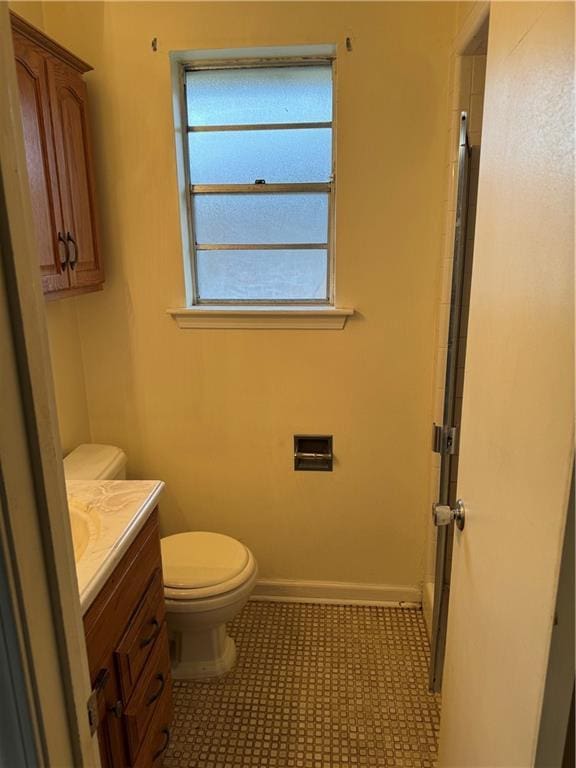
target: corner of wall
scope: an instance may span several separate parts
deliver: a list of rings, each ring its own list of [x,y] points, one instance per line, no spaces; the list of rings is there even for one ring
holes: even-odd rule
[[[44,29],[45,20],[44,19],[44,3],[39,0],[17,0],[13,2],[9,2],[9,9],[25,19],[33,25],[41,29]]]

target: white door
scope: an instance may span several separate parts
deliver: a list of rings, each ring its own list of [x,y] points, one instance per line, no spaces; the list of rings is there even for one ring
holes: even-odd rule
[[[527,768],[534,765],[573,460],[574,277],[573,273],[574,221],[573,205],[574,161],[573,7],[571,3],[497,3],[491,3],[483,132],[460,453],[458,491],[466,506],[465,529],[455,532],[440,738],[440,766],[458,768]]]

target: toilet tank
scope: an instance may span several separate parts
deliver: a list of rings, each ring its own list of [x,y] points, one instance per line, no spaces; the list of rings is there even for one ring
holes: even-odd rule
[[[66,481],[85,480],[121,480],[126,479],[126,454],[119,448],[114,446],[95,444],[81,444],[64,458],[64,472]]]

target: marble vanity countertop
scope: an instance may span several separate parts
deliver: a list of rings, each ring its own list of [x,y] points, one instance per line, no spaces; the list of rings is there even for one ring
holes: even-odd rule
[[[88,523],[89,533],[84,551],[76,561],[76,566],[82,613],[86,612],[112,572],[156,506],[164,485],[162,481],[134,480],[111,480],[107,481],[75,481],[67,483],[67,494],[71,515],[78,509]]]

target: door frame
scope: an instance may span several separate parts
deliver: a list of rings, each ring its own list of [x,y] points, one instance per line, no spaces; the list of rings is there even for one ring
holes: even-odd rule
[[[8,3],[0,3],[0,149],[0,366],[2,370],[2,421],[0,431],[1,500],[0,511],[0,545],[7,583],[3,607],[12,610],[15,655],[20,661],[21,682],[19,689],[30,717],[31,731],[38,765],[100,766],[97,742],[90,734],[86,705],[91,690],[72,543],[51,374],[50,358],[26,167]]]
[[[442,424],[435,426],[435,452],[440,453],[440,475],[436,504],[453,507],[456,501],[451,492],[451,481],[454,471],[457,467],[458,433],[460,426],[457,416],[457,380],[461,357],[465,358],[465,348],[461,344],[464,280],[464,275],[467,270],[466,260],[472,257],[467,251],[467,232],[469,205],[471,150],[468,140],[468,114],[463,110],[460,115],[460,126],[457,167],[458,171],[456,212],[453,253],[450,312],[448,331]],[[434,588],[434,600],[432,618],[429,687],[432,692],[440,692],[443,671],[448,615],[454,522],[436,528],[436,546]]]
[[[461,115],[464,110],[461,99],[460,84],[461,61],[463,57],[472,55],[487,34],[490,11],[490,3],[483,0],[474,4],[452,45],[451,64],[451,91],[448,105],[451,121],[449,137],[446,217],[442,256],[443,271],[447,259],[453,256],[456,249],[455,238],[459,234],[457,217],[458,161],[463,154],[461,144]],[[423,589],[423,609],[431,646],[431,658],[429,674],[430,690],[438,693],[441,689],[446,633],[453,525],[435,529],[428,511],[428,532],[427,561]],[[453,266],[456,262],[455,256],[448,275],[442,274],[436,346],[436,368],[434,376],[434,399],[433,418],[436,424],[448,424],[445,406],[447,382],[446,375],[448,364],[448,340],[452,323],[452,307],[454,303]],[[431,451],[430,507],[435,503],[447,504],[450,479],[450,458]],[[443,552],[444,568],[439,568],[438,558]],[[440,596],[436,587],[440,581],[443,585]],[[471,257],[462,254],[462,262]],[[468,199],[466,199],[465,215],[468,211]],[[456,435],[456,449],[459,443]]]

